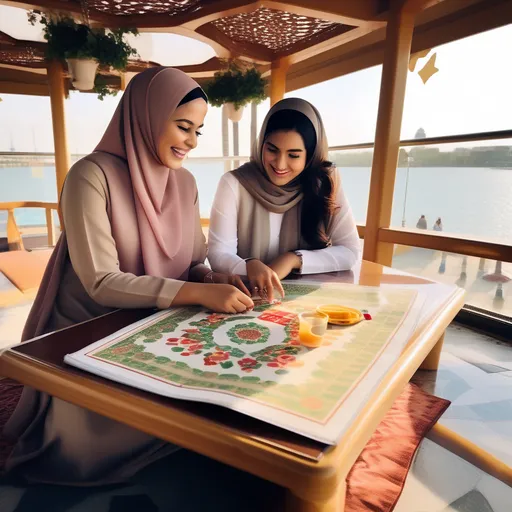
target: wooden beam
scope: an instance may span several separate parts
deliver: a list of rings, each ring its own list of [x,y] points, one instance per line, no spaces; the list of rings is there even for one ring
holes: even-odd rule
[[[47,202],[33,201],[12,201],[10,202],[0,202],[0,210],[6,210],[20,208],[39,208],[48,209],[46,208],[57,209],[58,207],[58,203]],[[19,155],[19,152],[14,154]]]
[[[51,60],[48,65],[48,76],[51,106],[55,154],[56,179],[57,183],[57,196],[59,199],[63,187],[66,175],[70,167],[70,156],[68,148],[65,118],[65,103],[66,91],[63,66],[61,62],[56,60]]]
[[[386,46],[384,57],[375,140],[375,147],[372,167],[363,258],[387,266],[392,266],[393,246],[378,241],[379,229],[390,225],[395,178],[399,151],[400,134],[408,68],[414,23],[415,12],[404,7],[402,2],[395,1],[392,6],[386,31]]]
[[[358,41],[363,37],[381,27],[381,25],[375,26],[362,26],[345,30],[341,33],[318,43],[306,44],[303,49],[298,49],[292,53],[285,53],[289,58],[290,65],[306,60],[312,57],[319,56],[331,50],[338,50],[352,41]]]
[[[286,0],[282,1],[263,1],[262,5],[268,8],[285,11],[295,14],[353,26],[358,26],[373,22],[382,12],[381,6],[384,3],[379,0],[346,0],[342,1],[324,0]]]
[[[464,255],[512,263],[512,245],[505,243],[493,242],[488,240],[476,238],[469,238],[461,235],[437,232],[426,232],[422,230],[418,230],[401,228],[380,228],[378,235],[379,241],[389,244],[395,244],[411,246]]]
[[[46,207],[45,211],[47,228],[47,238],[48,246],[51,247],[55,246],[56,235],[55,231],[55,227],[53,221],[53,214],[52,209]]]
[[[286,90],[286,76],[289,65],[288,59],[284,58],[277,61],[272,62],[271,70],[270,91],[270,102],[272,106],[279,101],[284,98],[284,94]]]
[[[15,94],[39,96],[49,96],[48,85],[46,84],[34,84],[26,83],[10,82],[0,81],[0,94]]]
[[[24,249],[21,233],[17,225],[14,214],[14,209],[8,209],[7,230],[7,240],[9,248],[11,251]]]

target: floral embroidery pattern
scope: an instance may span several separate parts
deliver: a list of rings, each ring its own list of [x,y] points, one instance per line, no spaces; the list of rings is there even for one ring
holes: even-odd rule
[[[228,338],[234,343],[239,344],[249,344],[263,343],[267,342],[270,335],[270,329],[253,322],[243,324],[238,324],[230,329],[227,333]]]

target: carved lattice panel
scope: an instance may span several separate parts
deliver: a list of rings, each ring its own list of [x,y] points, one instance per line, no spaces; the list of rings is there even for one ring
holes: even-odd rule
[[[262,7],[252,12],[239,14],[213,21],[212,25],[232,40],[238,42],[258,44],[276,53],[286,51],[293,47],[316,37],[338,31],[343,25],[323,20]]]
[[[17,66],[32,67],[36,68],[39,67],[44,67],[44,55],[42,52],[26,47],[26,48],[14,51],[10,51],[0,50],[0,63]]]
[[[89,0],[87,3],[89,11],[97,11],[108,14],[121,15],[134,15],[157,14],[163,14],[172,16],[183,13],[194,11],[200,8],[201,0],[108,0]]]

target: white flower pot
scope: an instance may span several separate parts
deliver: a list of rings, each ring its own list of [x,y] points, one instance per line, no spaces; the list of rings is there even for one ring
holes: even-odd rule
[[[93,59],[67,59],[67,61],[72,80],[73,87],[78,90],[87,91],[94,89],[94,83],[97,70],[99,63]]]
[[[243,108],[239,108],[237,111],[233,103],[225,103],[224,107],[226,110],[228,118],[233,122],[239,122],[242,118],[243,112]]]

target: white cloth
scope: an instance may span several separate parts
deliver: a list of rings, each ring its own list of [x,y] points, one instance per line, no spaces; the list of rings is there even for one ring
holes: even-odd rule
[[[246,262],[237,255],[238,238],[237,233],[237,219],[241,184],[231,173],[227,173],[220,180],[211,210],[208,243],[208,258],[213,271],[229,274],[247,275]],[[312,274],[348,270],[357,262],[360,257],[361,245],[352,211],[341,186],[339,185],[335,202],[342,207],[337,210],[334,220],[332,235],[332,246],[321,250],[300,250],[303,259],[302,274]],[[269,212],[270,228],[270,242],[269,253],[270,259],[275,259],[279,254],[279,238],[283,214]],[[342,183],[340,178],[337,183]]]

